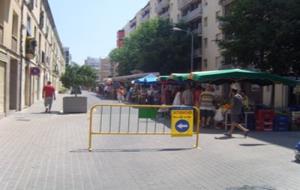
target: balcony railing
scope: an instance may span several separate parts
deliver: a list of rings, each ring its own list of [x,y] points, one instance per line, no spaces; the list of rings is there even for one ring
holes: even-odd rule
[[[202,8],[200,4],[198,7],[199,8],[193,9],[195,10],[190,11],[184,16],[182,18],[183,21],[188,22],[192,21],[193,20],[202,16]]]
[[[181,9],[181,10],[186,8],[192,3],[198,3],[196,2],[201,3],[201,0],[180,0],[182,1],[178,1],[180,2],[179,5],[179,9]]]
[[[169,10],[167,8],[166,10],[160,13],[159,12],[159,17],[164,19],[168,19],[170,16]]]
[[[13,35],[12,37],[11,46],[12,52],[13,50],[16,54],[18,51],[18,41],[17,37]]]
[[[3,31],[3,27],[4,26],[0,25],[0,44],[3,44],[3,38],[4,32]]]

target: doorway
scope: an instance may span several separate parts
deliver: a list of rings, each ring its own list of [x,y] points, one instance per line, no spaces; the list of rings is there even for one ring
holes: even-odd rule
[[[9,109],[12,110],[17,110],[18,100],[18,68],[18,64],[17,60],[13,59],[11,59],[10,66],[10,73],[9,90]]]

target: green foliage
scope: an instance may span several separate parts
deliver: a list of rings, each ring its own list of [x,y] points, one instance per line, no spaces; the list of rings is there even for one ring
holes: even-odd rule
[[[61,81],[66,88],[77,87],[79,86],[92,87],[95,85],[97,76],[95,70],[89,66],[86,65],[80,66],[76,64],[72,65],[67,65],[65,71],[65,72],[61,77]]]
[[[231,7],[228,15],[219,18],[226,38],[219,43],[226,58],[226,63],[235,64],[242,66],[252,65],[265,71],[268,71],[279,74],[287,74],[292,70],[299,74],[300,72],[300,47],[299,43],[300,39],[300,0],[235,0]]]
[[[162,74],[169,74],[173,72],[185,72],[189,70],[190,46],[190,37],[183,32],[174,32],[172,29],[174,25],[167,20],[153,19],[144,23],[126,38],[122,48],[112,50],[109,56],[112,61],[119,63],[118,70],[119,74],[122,75],[130,74],[131,70],[141,70],[145,72],[159,72]],[[185,27],[182,23],[181,28]]]

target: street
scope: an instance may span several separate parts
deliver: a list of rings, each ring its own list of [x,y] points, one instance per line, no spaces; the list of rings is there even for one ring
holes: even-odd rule
[[[189,138],[172,138],[168,136],[95,136],[93,142],[93,152],[88,152],[88,114],[61,114],[63,95],[59,95],[54,103],[52,113],[44,113],[43,101],[39,101],[29,108],[0,120],[0,190],[28,189],[45,190],[51,189],[60,190],[126,189],[130,190],[149,189],[175,189],[246,190],[250,189],[289,190],[300,190],[300,164],[294,162],[294,147],[300,139],[300,132],[252,132],[247,139],[240,134],[235,134],[233,139],[216,140],[215,137],[223,134],[223,130],[200,130],[200,149],[191,149],[193,140]],[[92,92],[83,92],[88,98],[89,107],[97,103],[116,103],[116,101],[101,100]]]

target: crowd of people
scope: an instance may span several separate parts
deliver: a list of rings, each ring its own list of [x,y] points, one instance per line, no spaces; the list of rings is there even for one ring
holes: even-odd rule
[[[213,85],[206,84],[208,85],[193,84],[187,83],[188,84],[176,85],[159,85],[155,84],[151,85],[140,85],[136,84],[128,85],[123,84],[113,85],[106,85],[99,88],[99,93],[102,93],[102,97],[116,99],[120,102],[125,102],[133,104],[140,104],[163,105],[186,106],[195,106],[199,108],[201,112],[201,126],[205,127],[209,127],[216,126],[219,121],[223,120],[223,117],[219,115],[221,114],[220,107],[224,102],[220,102],[225,98],[220,97],[215,94],[215,89]],[[242,104],[246,106],[248,99],[244,92],[239,94],[242,98]],[[234,97],[234,94],[231,95]]]

